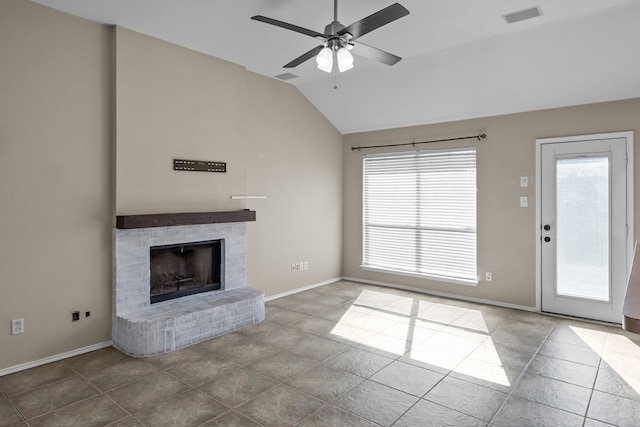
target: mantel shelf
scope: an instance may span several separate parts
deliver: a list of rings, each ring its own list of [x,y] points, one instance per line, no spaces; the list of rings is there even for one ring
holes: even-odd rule
[[[121,229],[129,229],[159,227],[189,225],[223,223],[256,221],[256,211],[246,209],[238,211],[210,212],[184,213],[148,214],[140,215],[128,215],[116,216],[116,228]]]

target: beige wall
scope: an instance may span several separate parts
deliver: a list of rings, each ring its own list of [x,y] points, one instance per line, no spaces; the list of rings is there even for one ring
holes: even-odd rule
[[[632,130],[640,137],[640,99],[597,104],[422,126],[346,135],[344,139],[344,207],[343,272],[345,276],[412,287],[421,289],[530,307],[535,306],[535,139],[540,138]],[[359,267],[362,260],[362,152],[349,150],[351,146],[409,142],[473,135],[486,132],[487,138],[477,144],[477,185],[478,273],[483,280],[485,270],[493,273],[493,282],[481,281],[476,288],[402,276],[363,271]],[[469,145],[464,142],[427,144],[423,148],[438,148]],[[519,188],[519,176],[529,176],[529,188]],[[520,195],[529,196],[529,208],[519,208]],[[635,149],[635,169],[640,168],[640,150]],[[639,224],[640,207],[636,196],[635,223]],[[640,190],[639,174],[636,174],[636,195]]]
[[[233,210],[247,208],[257,211],[257,221],[248,224],[248,284],[265,291],[268,296],[339,277],[341,273],[342,167],[342,136],[293,86],[249,72],[239,66],[120,28],[116,28],[117,191],[116,208],[119,214]],[[197,159],[227,162],[227,173],[201,173],[172,171],[173,158]],[[299,261],[309,261],[309,271],[291,273],[290,264]],[[267,199],[246,201],[230,200],[231,195],[266,195]]]
[[[342,136],[293,86],[248,72],[241,67],[120,28],[111,29],[22,0],[0,1],[0,161],[0,292],[0,371],[109,340],[111,332],[111,238],[114,215],[158,212],[213,211],[249,208],[257,211],[257,221],[248,224],[248,283],[272,295],[341,276]],[[179,157],[227,161],[227,174],[173,172],[171,159]],[[26,334],[10,336],[10,319],[25,318]],[[267,194],[267,200],[232,201],[229,196],[239,194]],[[289,264],[308,260],[310,271],[291,273]],[[91,311],[91,317],[71,323],[71,311]]]
[[[113,217],[112,182],[113,178],[110,67],[111,32],[108,28],[63,14],[24,0],[1,0],[0,6],[0,240],[0,369],[110,340],[111,298],[111,222]],[[10,319],[25,318],[25,335],[10,336]],[[91,317],[71,323],[72,310],[91,311]]]

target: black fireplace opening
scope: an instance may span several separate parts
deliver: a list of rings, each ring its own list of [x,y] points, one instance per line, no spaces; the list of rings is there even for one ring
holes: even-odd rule
[[[222,240],[207,241],[150,247],[150,300],[152,304],[193,294],[221,289],[222,251]]]

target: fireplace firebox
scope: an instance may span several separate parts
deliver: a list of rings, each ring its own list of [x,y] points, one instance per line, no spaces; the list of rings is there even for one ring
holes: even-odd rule
[[[222,289],[221,277],[223,241],[219,240],[159,246],[150,247],[150,303],[156,303],[202,292]]]

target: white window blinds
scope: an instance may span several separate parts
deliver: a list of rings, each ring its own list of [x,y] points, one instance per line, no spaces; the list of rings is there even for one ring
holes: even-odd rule
[[[476,249],[476,148],[437,150],[364,156],[363,216],[364,228],[363,268],[413,275],[426,276],[436,279],[471,285],[477,284]]]

